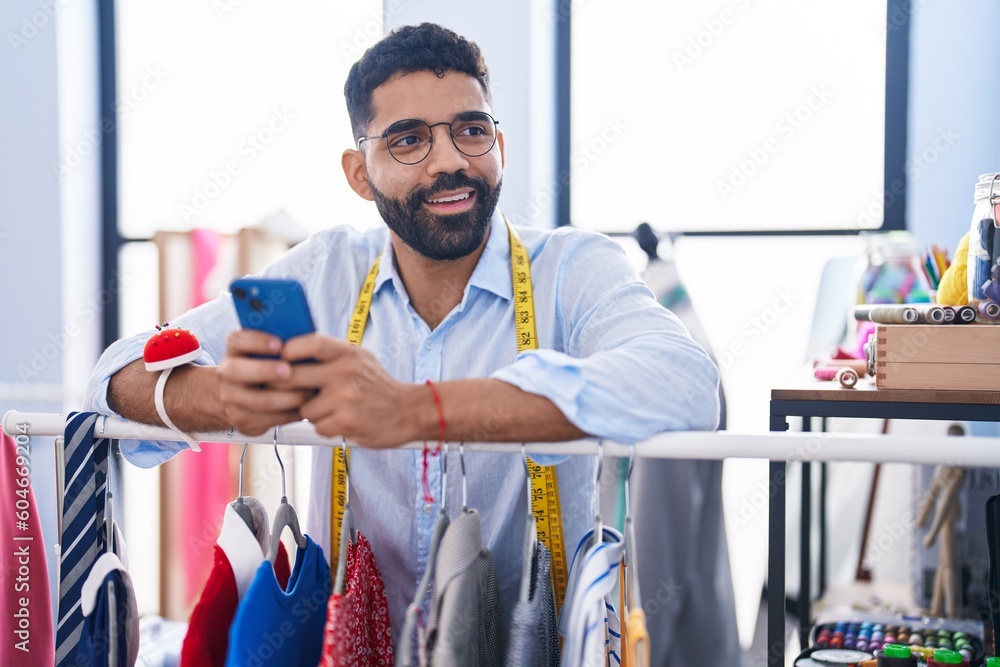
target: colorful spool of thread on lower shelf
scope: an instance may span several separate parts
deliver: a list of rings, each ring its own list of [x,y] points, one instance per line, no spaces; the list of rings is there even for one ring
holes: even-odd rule
[[[950,665],[960,665],[963,667],[969,667],[970,663],[962,654],[957,651],[945,649],[941,649],[936,651],[927,661],[927,667],[946,667]]]
[[[817,648],[855,650],[880,654],[885,645],[894,644],[906,646],[914,657],[925,663],[937,650],[946,649],[959,652],[966,661],[979,660],[983,653],[982,639],[963,631],[866,621],[835,622],[817,625],[814,644]]]
[[[877,667],[918,667],[917,657],[912,652],[909,646],[889,643],[884,646],[877,656]]]

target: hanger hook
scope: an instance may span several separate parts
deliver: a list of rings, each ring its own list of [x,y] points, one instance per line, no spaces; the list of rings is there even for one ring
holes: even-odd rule
[[[446,503],[447,481],[447,466],[448,444],[446,441],[442,446],[442,452],[440,461],[441,473],[441,483],[440,494],[442,511],[444,510]]]
[[[462,511],[464,512],[468,509],[467,500],[467,481],[464,454],[464,441],[460,443],[459,451],[460,455],[461,481],[462,503]]]
[[[282,490],[282,498],[287,499],[286,487],[285,469],[277,446],[279,427],[275,425],[273,436],[273,444],[274,452],[280,467],[281,472]]]
[[[630,490],[630,481],[634,469],[635,459],[635,444],[633,443],[629,445],[629,454],[628,465],[624,481],[624,492],[625,518],[631,518]]]
[[[243,497],[243,490],[244,464],[246,455],[247,455],[249,443],[245,442],[239,465],[238,494],[239,499]]]
[[[227,436],[231,440],[235,433],[235,427],[230,427]]]
[[[601,511],[601,480],[603,464],[604,447],[603,446],[603,439],[599,439],[597,445],[597,463],[595,481],[595,499],[596,503],[595,520],[595,535],[598,543],[603,542],[603,531]]]

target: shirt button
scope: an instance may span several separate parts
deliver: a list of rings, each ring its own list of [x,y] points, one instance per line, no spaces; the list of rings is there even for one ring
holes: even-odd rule
[[[423,506],[423,511],[426,513],[430,513],[433,509],[433,504],[429,503],[425,503]]]
[[[429,350],[433,349],[434,345],[433,341],[428,341],[425,343],[425,347],[428,351]]]

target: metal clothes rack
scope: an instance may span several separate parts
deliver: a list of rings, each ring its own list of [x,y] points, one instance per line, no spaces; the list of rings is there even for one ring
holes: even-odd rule
[[[691,459],[761,458],[771,460],[771,482],[774,486],[771,502],[784,506],[784,463],[839,461],[924,464],[944,463],[963,466],[1000,467],[1000,437],[966,437],[958,449],[952,436],[906,436],[808,432],[735,433],[720,432],[679,432],[662,434],[632,446],[608,441],[584,440],[554,443],[526,443],[522,451],[521,443],[465,443],[466,451],[507,452],[520,456],[524,450],[529,454],[596,455],[602,448],[604,456],[627,457],[634,450],[635,457]],[[769,569],[779,579],[769,581],[769,593],[779,606],[772,610],[769,619],[767,664],[780,666],[784,658],[784,553],[771,554]],[[58,414],[7,411],[0,424],[7,435],[26,431],[29,436],[62,436],[66,417]],[[97,423],[105,437],[114,439],[180,441],[179,435],[170,430],[107,417]],[[310,423],[300,422],[278,428],[277,444],[333,447],[342,445],[340,438],[325,438],[318,435]],[[236,432],[190,433],[197,441],[272,444],[275,435],[271,432],[257,436],[249,436]],[[769,535],[769,545],[774,540],[783,543],[785,530],[784,513],[772,515],[768,530],[781,536]],[[410,443],[403,448],[414,449],[422,447],[422,443]]]
[[[690,459],[758,458],[784,462],[815,461],[840,461],[927,464],[946,463],[965,466],[1000,467],[1000,437],[966,437],[960,449],[955,448],[955,438],[948,436],[905,436],[809,432],[738,433],[719,431],[715,432],[678,432],[661,434],[634,445],[636,457]],[[13,411],[4,413],[1,424],[5,433],[18,434],[18,425],[25,425],[29,436],[61,436],[65,426],[66,415]],[[180,441],[179,435],[170,430],[109,417],[98,423],[107,438],[129,440]],[[298,422],[278,428],[277,444],[333,447],[342,445],[341,438],[326,438],[318,435],[310,423]],[[527,454],[597,455],[598,440],[591,439],[552,443],[526,443]],[[188,434],[197,441],[244,443],[273,445],[273,432],[255,436],[223,431]],[[521,453],[520,443],[465,442],[466,451]],[[628,457],[631,446],[604,440],[604,455],[611,457]],[[403,445],[408,449],[420,449],[420,442]]]

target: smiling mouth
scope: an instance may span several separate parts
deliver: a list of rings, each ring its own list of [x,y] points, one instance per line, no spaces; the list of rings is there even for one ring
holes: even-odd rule
[[[425,200],[427,203],[436,204],[456,203],[468,199],[472,196],[473,192],[468,192],[450,196],[435,198],[429,198]]]

